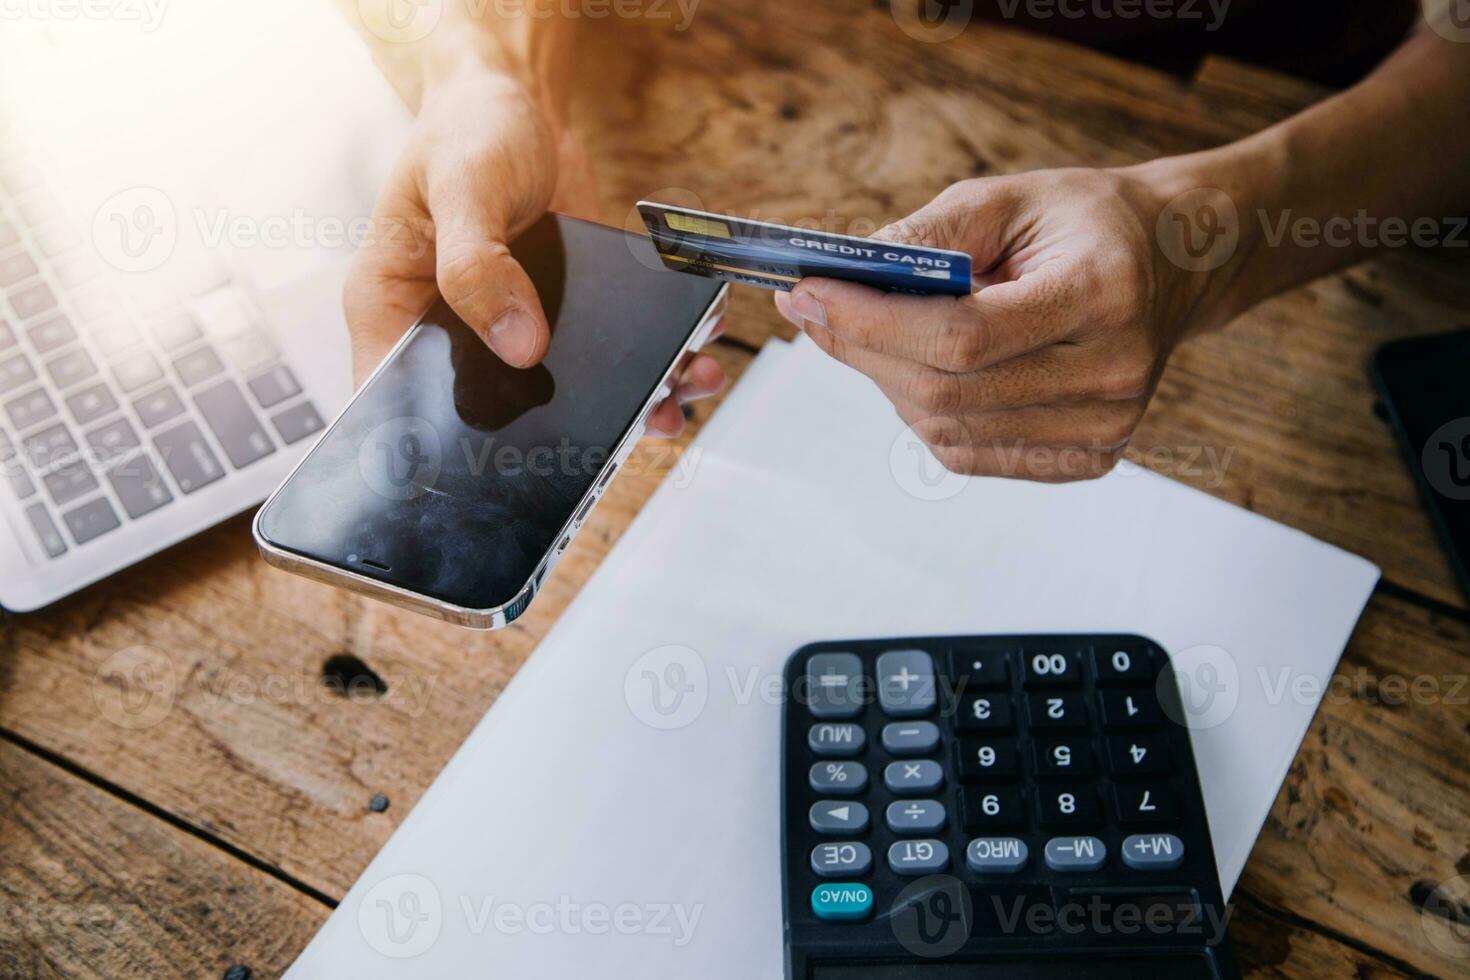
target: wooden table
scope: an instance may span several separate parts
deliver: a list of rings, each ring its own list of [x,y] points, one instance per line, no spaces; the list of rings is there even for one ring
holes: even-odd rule
[[[660,480],[653,456],[620,480],[528,615],[499,635],[469,634],[270,570],[257,557],[243,516],[43,612],[6,623],[0,647],[0,976],[221,976],[234,965],[266,977],[284,970],[489,706]],[[1470,619],[1365,378],[1369,353],[1385,339],[1464,325],[1470,301],[1468,266],[1455,254],[1402,253],[1296,290],[1176,355],[1130,455],[1185,482],[1373,559],[1385,573],[1281,792],[1235,895],[1234,944],[1250,975],[1467,975],[1470,948],[1448,942],[1446,895],[1465,901],[1470,867],[1469,688]],[[958,178],[1052,166],[1115,164],[1220,144],[1294,112],[1322,94],[1297,82],[1217,61],[1187,81],[1005,29],[977,26],[949,44],[919,44],[900,33],[883,4],[746,2],[702,5],[688,32],[649,22],[601,21],[585,33],[575,120],[599,161],[604,219],[621,224],[632,201],[670,187],[695,190],[711,208],[770,218],[884,223]],[[789,334],[762,293],[740,291],[718,357],[736,378],[767,336]],[[1190,463],[1202,450],[1228,462],[1222,480]],[[696,409],[693,431],[718,407]]]

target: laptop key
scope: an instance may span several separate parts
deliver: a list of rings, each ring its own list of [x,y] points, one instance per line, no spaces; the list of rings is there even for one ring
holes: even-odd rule
[[[221,346],[227,360],[239,370],[243,372],[252,371],[278,358],[279,352],[273,340],[261,330],[252,328],[241,334],[221,341]]]
[[[0,362],[0,394],[5,394],[35,379],[36,375],[32,366],[24,354],[17,353]]]
[[[173,351],[200,338],[202,334],[197,324],[189,314],[183,312],[161,319],[152,326],[153,336],[165,350]]]
[[[105,383],[99,381],[66,397],[65,401],[74,420],[81,425],[85,425],[117,409],[118,403]]]
[[[196,394],[193,400],[236,469],[242,468],[274,452],[274,445],[247,403],[238,386],[232,380],[226,380]]]
[[[90,326],[87,331],[104,356],[110,357],[139,342],[141,338],[137,329],[128,321],[114,316],[110,316]]]
[[[293,444],[321,430],[324,426],[323,421],[313,405],[309,402],[302,402],[274,416],[272,422],[286,445]]]
[[[60,388],[67,388],[95,375],[97,371],[96,364],[85,349],[78,348],[54,358],[46,364],[46,369],[54,384]]]
[[[174,369],[186,386],[191,387],[220,373],[223,369],[223,364],[214,350],[206,345],[190,352],[174,360]]]
[[[20,251],[0,259],[0,289],[6,289],[38,274],[39,270],[35,262],[27,252]]]
[[[0,466],[17,499],[23,500],[35,493],[35,487],[12,443],[4,434],[0,431]]]
[[[257,401],[263,408],[270,408],[283,401],[300,393],[301,389],[294,375],[286,365],[280,364],[250,379],[248,385]]]
[[[28,328],[27,335],[32,345],[38,353],[44,355],[76,339],[77,335],[69,320],[63,315],[58,315],[40,322]]]
[[[22,448],[26,458],[32,466],[38,469],[44,469],[77,452],[78,447],[64,423],[58,422],[25,438],[22,442]]]
[[[54,558],[63,554],[67,549],[65,542],[44,503],[38,501],[26,507],[26,515],[43,548],[49,557]]]
[[[79,460],[42,477],[42,481],[56,506],[63,506],[97,489],[99,484],[83,461]]]
[[[158,381],[163,377],[162,369],[154,356],[150,353],[144,351],[129,356],[112,364],[111,369],[115,380],[125,393],[132,393]]]
[[[111,505],[106,498],[97,498],[63,514],[63,519],[77,544],[84,544],[120,526],[120,522]]]
[[[177,392],[170,387],[163,387],[143,395],[134,401],[133,406],[144,426],[150,429],[183,413],[184,406]]]
[[[20,319],[25,320],[31,319],[56,308],[57,300],[50,287],[43,283],[38,283],[10,291],[8,295],[11,308]]]
[[[101,456],[114,455],[139,446],[140,442],[132,424],[125,418],[120,418],[86,433],[87,443]]]
[[[23,431],[55,415],[56,409],[46,390],[38,388],[5,403],[5,411],[13,427],[18,431]]]
[[[197,424],[191,420],[154,435],[153,442],[167,468],[183,492],[189,494],[223,477],[224,469],[206,442]]]
[[[0,350],[4,350],[14,346],[16,342],[16,337],[11,327],[6,319],[0,314]]]
[[[0,218],[0,252],[10,248],[19,242],[19,236],[14,226]]]
[[[130,519],[136,519],[172,501],[172,497],[161,475],[146,454],[139,453],[115,467],[106,475]]]

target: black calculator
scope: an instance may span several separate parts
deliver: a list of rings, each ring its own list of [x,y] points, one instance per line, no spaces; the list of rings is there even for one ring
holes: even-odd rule
[[[783,722],[783,877],[787,976],[793,980],[1049,980],[1066,977],[1228,980],[1239,976],[1225,933],[1228,920],[1186,721],[1165,650],[1146,638],[1128,635],[1040,635],[908,638],[815,643],[798,650],[786,665]]]

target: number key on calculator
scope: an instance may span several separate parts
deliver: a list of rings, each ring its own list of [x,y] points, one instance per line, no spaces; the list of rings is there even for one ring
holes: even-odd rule
[[[1230,980],[1239,976],[1226,938],[1226,914],[1190,741],[1165,651],[1141,636],[1064,636],[939,637],[816,643],[797,651],[787,664],[783,748],[783,874],[788,976],[794,980],[951,980],[1005,976],[1039,980],[1068,977]]]

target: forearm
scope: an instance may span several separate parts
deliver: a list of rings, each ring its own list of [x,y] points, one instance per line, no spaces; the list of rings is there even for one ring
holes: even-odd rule
[[[1161,186],[1167,197],[1203,186],[1223,190],[1235,205],[1240,236],[1238,249],[1214,279],[1221,323],[1265,298],[1351,264],[1382,248],[1448,241],[1470,201],[1470,132],[1465,107],[1470,104],[1470,45],[1455,44],[1426,29],[1418,33],[1364,82],[1252,137],[1215,150],[1152,162],[1136,169]],[[1462,228],[1456,240],[1467,241]]]
[[[561,124],[570,94],[577,21],[564,16],[555,6],[528,0],[504,3],[470,0],[445,0],[439,18],[421,34],[412,24],[405,31],[366,18],[366,8],[350,0],[336,0],[344,15],[357,27],[372,50],[376,62],[411,108],[418,110],[427,91],[465,71],[489,71],[499,73],[525,86],[545,111]]]

